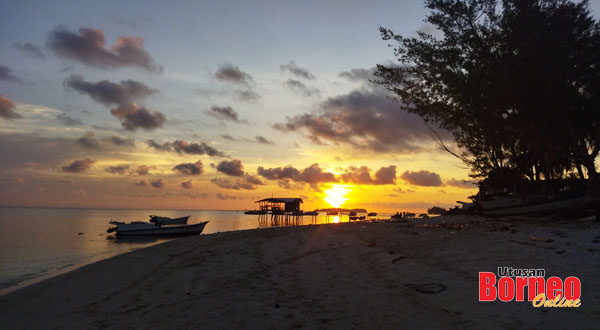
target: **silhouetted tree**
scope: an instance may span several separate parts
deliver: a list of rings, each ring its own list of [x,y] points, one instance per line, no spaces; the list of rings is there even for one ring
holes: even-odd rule
[[[441,38],[419,31],[417,37],[404,37],[384,28],[380,28],[383,39],[397,42],[393,48],[400,64],[391,66],[378,65],[376,82],[393,92],[401,107],[450,132],[457,144],[464,152],[458,155],[471,167],[473,177],[486,177],[491,171],[504,168],[516,169],[521,177],[533,180],[560,178],[576,172],[580,177],[584,176],[583,166],[592,182],[597,182],[598,176],[594,162],[600,150],[600,27],[590,14],[587,1],[576,3],[558,0],[534,0],[528,1],[506,0],[499,3],[494,0],[428,0],[425,5],[431,10],[425,21],[438,28]]]

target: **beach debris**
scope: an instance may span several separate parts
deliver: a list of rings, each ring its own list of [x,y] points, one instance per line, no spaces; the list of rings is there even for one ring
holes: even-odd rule
[[[79,232],[78,235],[83,235],[84,233],[83,232]]]
[[[408,287],[418,292],[426,294],[436,294],[446,290],[447,286],[443,284],[437,283],[424,283],[422,284],[407,284],[407,288]]]
[[[400,256],[392,260],[392,263],[396,263],[398,261],[407,258],[404,256]]]
[[[367,246],[368,247],[374,247],[376,245],[375,242],[372,241],[368,243]]]
[[[561,251],[556,251],[556,254],[564,254],[565,250],[559,250]]]

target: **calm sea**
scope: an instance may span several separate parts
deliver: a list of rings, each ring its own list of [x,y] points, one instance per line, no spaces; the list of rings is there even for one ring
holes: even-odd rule
[[[169,239],[142,238],[134,239],[115,239],[114,235],[105,233],[110,220],[129,221],[147,221],[151,214],[172,217],[192,215],[188,223],[195,223],[210,220],[202,234],[249,229],[265,226],[259,224],[257,215],[246,215],[240,211],[211,211],[165,210],[80,209],[34,208],[0,208],[0,295],[45,278],[71,270],[86,264],[144,247],[163,242]],[[313,223],[324,223],[326,215],[322,212]],[[304,217],[303,224],[311,223],[311,217]],[[390,218],[387,214],[380,216]],[[346,217],[341,221],[347,221]]]

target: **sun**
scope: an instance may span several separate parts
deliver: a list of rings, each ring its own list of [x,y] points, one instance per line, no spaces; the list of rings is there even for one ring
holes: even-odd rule
[[[339,185],[334,185],[333,187],[324,191],[326,195],[324,199],[327,203],[336,208],[340,207],[348,198],[345,197],[351,190],[345,186]]]

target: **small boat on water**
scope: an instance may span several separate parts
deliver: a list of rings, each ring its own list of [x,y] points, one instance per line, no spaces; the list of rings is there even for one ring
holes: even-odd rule
[[[366,216],[370,217],[374,217],[377,216],[377,213],[375,212],[371,212]]]
[[[182,217],[175,218],[156,216],[158,215],[150,215],[150,222],[155,223],[161,225],[183,224],[186,224],[188,220],[190,217],[190,215]]]
[[[305,212],[302,214],[309,216],[317,216],[320,214],[316,211],[307,211],[309,212]]]
[[[201,233],[208,222],[208,221],[201,222],[201,223],[185,225],[173,225],[161,226],[161,224],[136,221],[128,223],[115,221],[111,221],[108,223],[117,227],[112,227],[107,230],[108,233],[116,232],[116,236],[174,236],[193,235],[197,235]]]

